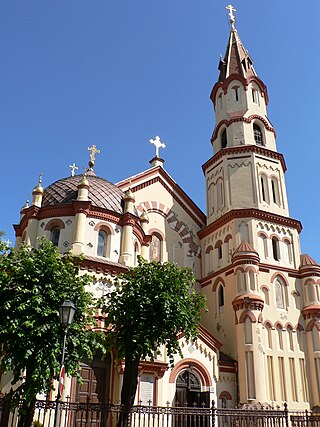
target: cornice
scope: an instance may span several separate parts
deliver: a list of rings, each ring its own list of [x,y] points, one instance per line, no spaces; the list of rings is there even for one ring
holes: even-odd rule
[[[287,170],[283,154],[270,150],[261,146],[253,145],[242,145],[234,147],[224,148],[220,150],[205,163],[202,166],[204,175],[208,168],[212,166],[219,160],[223,157],[230,155],[234,155],[246,153],[252,153],[262,155],[269,158],[274,159],[280,162],[284,172]]]
[[[249,209],[235,209],[228,212],[213,222],[208,225],[198,232],[199,239],[203,239],[220,228],[227,224],[227,223],[236,219],[245,218],[257,219],[274,223],[280,225],[293,228],[297,230],[299,234],[302,229],[302,225],[300,221],[287,217],[271,213],[261,210],[254,208]]]
[[[222,82],[219,81],[214,85],[210,95],[210,98],[214,105],[215,108],[215,104],[216,94],[219,89],[223,89],[224,95],[225,93],[226,95],[229,84],[234,80],[240,81],[243,85],[245,90],[247,90],[250,82],[255,81],[259,87],[262,93],[262,95],[265,99],[267,106],[269,101],[268,97],[267,88],[266,86],[260,78],[256,76],[251,76],[247,78],[247,79],[242,76],[238,74],[231,74],[229,77]]]
[[[95,272],[98,274],[102,274],[106,275],[108,274],[113,275],[117,275],[117,274],[126,272],[129,268],[123,265],[122,267],[120,264],[108,263],[108,260],[105,260],[105,262],[96,260],[88,259],[84,258],[81,262],[81,269],[84,270],[88,270],[88,272]]]
[[[233,123],[239,122],[250,123],[254,120],[257,119],[261,121],[265,126],[267,130],[273,132],[276,137],[276,132],[275,130],[269,123],[265,118],[257,114],[253,114],[247,117],[242,116],[234,117],[228,120],[224,119],[219,122],[216,126],[213,133],[211,140],[211,144],[216,139],[220,128],[224,125],[228,127]]]
[[[140,174],[127,179],[117,184],[120,189],[126,188],[130,183],[131,191],[134,193],[155,183],[160,183],[169,193],[174,199],[198,225],[201,228],[206,222],[206,216],[184,191],[170,176],[162,167],[158,166],[150,169]]]

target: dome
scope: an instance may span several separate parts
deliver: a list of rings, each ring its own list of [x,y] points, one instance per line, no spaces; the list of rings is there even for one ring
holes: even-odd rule
[[[87,179],[90,185],[88,197],[93,206],[110,210],[121,214],[123,211],[122,203],[123,191],[108,181],[93,174],[88,174]],[[64,204],[71,204],[73,200],[77,200],[78,186],[83,175],[77,175],[61,179],[52,184],[45,189],[42,203],[42,207],[45,207]]]

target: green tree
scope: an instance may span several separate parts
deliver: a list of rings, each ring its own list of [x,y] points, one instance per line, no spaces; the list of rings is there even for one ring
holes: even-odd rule
[[[56,248],[48,241],[40,240],[37,248],[33,248],[23,245],[17,250],[9,251],[2,242],[0,249],[3,253],[0,257],[0,342],[2,346],[0,354],[0,368],[5,372],[12,371],[13,375],[11,397],[12,404],[16,407],[19,401],[23,402],[19,426],[29,426],[32,422],[36,393],[48,393],[52,387],[52,378],[58,378],[60,369],[63,335],[63,330],[60,324],[59,315],[59,308],[64,300],[68,298],[74,302],[76,310],[73,322],[68,331],[66,348],[65,367],[66,373],[72,376],[79,376],[79,363],[84,357],[91,358],[97,348],[103,348],[100,342],[100,336],[89,328],[93,323],[93,297],[84,289],[90,280],[88,276],[78,274],[80,260],[75,258],[68,254],[61,256]]]
[[[109,345],[113,348],[118,359],[125,359],[125,365],[121,395],[122,412],[118,422],[118,427],[127,426],[129,413],[134,401],[137,387],[138,367],[140,361],[148,357],[153,359],[155,350],[164,344],[172,365],[174,355],[181,352],[177,334],[184,333],[187,339],[197,339],[201,308],[205,308],[205,299],[203,295],[197,293],[194,288],[195,280],[191,269],[181,268],[171,263],[148,262],[140,258],[138,266],[119,276],[115,283],[115,287],[104,297],[102,309],[107,314],[107,321],[110,325],[108,336]]]

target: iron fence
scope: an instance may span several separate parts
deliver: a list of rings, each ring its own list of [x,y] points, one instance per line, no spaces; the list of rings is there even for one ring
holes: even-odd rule
[[[284,409],[259,406],[248,409],[229,408],[225,409],[216,408],[213,401],[211,407],[170,406],[168,403],[167,406],[137,405],[131,408],[128,427],[320,427],[320,416],[309,411],[297,413],[290,413],[285,404]],[[121,406],[116,404],[74,403],[67,401],[60,403],[58,422],[59,427],[116,427],[117,421],[122,410]],[[43,400],[36,400],[32,427],[53,427],[57,405],[55,401]],[[17,427],[19,423],[19,408],[10,409],[4,399],[0,399],[0,427]]]

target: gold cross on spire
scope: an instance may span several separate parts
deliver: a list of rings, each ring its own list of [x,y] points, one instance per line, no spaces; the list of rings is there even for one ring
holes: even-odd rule
[[[91,152],[90,154],[90,158],[89,165],[90,169],[94,166],[95,162],[95,155],[100,153],[100,151],[101,150],[97,149],[96,145],[93,144],[92,147],[88,147],[87,150]]]
[[[75,170],[78,170],[78,168],[74,162],[71,166],[70,164],[69,166],[71,169],[71,176],[74,176],[75,174]]]
[[[230,17],[230,21],[229,21],[231,25],[231,27],[234,31],[235,27],[235,16],[233,12],[236,12],[236,9],[230,4],[225,8],[228,10],[229,10],[228,16]]]

